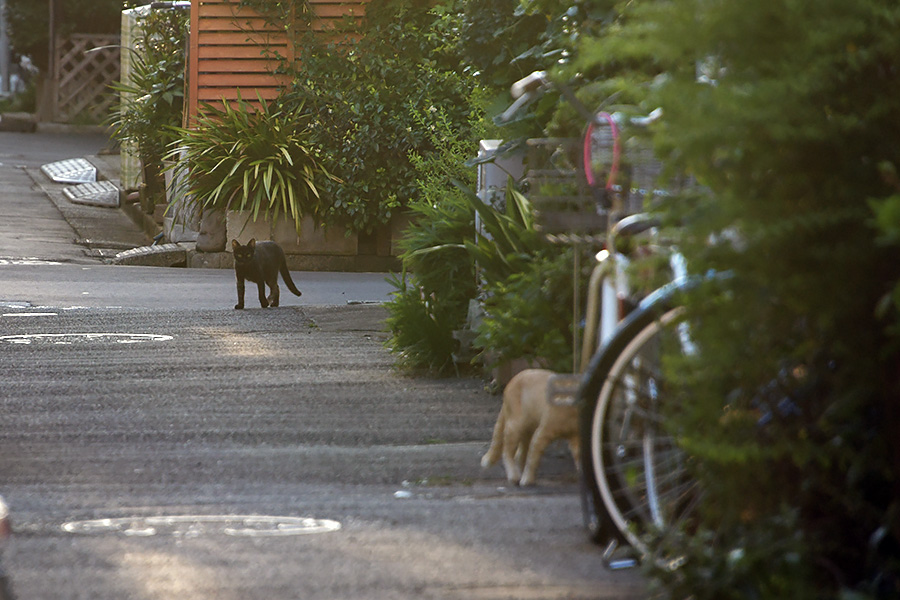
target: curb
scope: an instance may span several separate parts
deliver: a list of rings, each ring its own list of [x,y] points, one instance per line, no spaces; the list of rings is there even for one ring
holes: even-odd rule
[[[145,246],[131,249],[120,252],[113,258],[112,263],[118,265],[175,267],[179,266],[186,266],[187,260],[188,248],[179,244],[172,243],[153,246]]]
[[[0,131],[8,132],[31,133],[36,131],[37,127],[37,123],[33,114],[27,113],[4,113],[0,115]]]

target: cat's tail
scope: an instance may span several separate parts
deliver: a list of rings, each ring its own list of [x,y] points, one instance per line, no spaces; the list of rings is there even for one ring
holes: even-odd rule
[[[503,443],[505,428],[505,412],[502,406],[493,432],[492,442],[490,447],[486,454],[482,457],[481,462],[482,468],[487,468],[495,464],[500,458],[503,448]]]
[[[291,292],[297,296],[301,296],[303,294],[297,288],[292,280],[290,273],[287,267],[286,261],[282,260],[280,268],[280,272],[285,283],[287,287]]]

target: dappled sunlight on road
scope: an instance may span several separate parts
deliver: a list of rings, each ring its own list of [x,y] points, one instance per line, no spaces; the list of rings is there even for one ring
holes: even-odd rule
[[[177,598],[208,598],[212,600],[241,600],[240,590],[229,590],[223,583],[221,569],[217,567],[207,567],[179,553],[149,550],[126,552],[114,558],[118,564],[117,575],[132,582],[133,594],[130,598],[145,600],[171,600]]]

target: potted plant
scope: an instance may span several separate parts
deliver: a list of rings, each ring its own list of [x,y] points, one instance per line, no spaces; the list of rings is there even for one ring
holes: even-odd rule
[[[311,142],[310,125],[311,116],[301,106],[290,108],[279,102],[268,103],[259,96],[258,103],[251,104],[239,97],[235,103],[223,102],[221,106],[206,105],[191,128],[178,128],[178,141],[172,145],[169,156],[177,161],[174,170],[183,184],[183,192],[206,213],[212,211],[239,211],[243,214],[228,218],[233,223],[239,223],[240,231],[229,232],[229,237],[236,237],[252,223],[264,222],[268,235],[259,237],[269,237],[282,220],[289,222],[298,237],[308,228],[310,219],[316,226],[323,222],[329,207],[320,196],[316,181],[331,176],[319,165],[318,150]]]

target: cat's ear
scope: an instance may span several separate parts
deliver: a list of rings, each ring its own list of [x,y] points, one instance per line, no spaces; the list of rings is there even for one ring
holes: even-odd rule
[[[251,238],[247,244],[247,247],[251,248],[249,249],[254,249],[256,244],[255,238]]]
[[[237,249],[241,246],[240,245],[236,239],[233,239],[232,244],[233,249]]]

